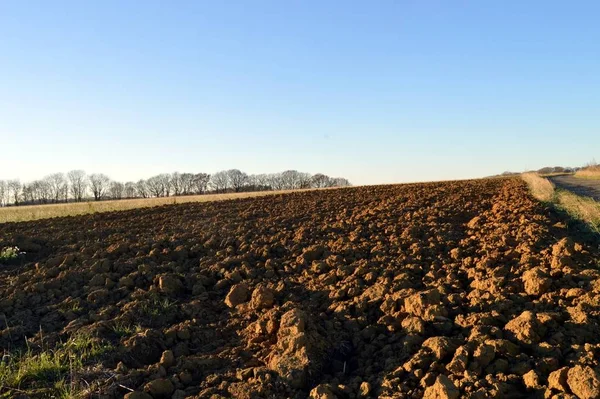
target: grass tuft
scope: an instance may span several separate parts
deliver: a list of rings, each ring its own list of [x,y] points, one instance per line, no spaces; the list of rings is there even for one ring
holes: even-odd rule
[[[139,324],[134,325],[121,322],[117,322],[112,327],[112,331],[119,337],[127,337],[132,335],[144,331],[143,327]]]
[[[145,301],[141,303],[141,308],[140,308],[142,315],[146,318],[153,320],[161,316],[161,315],[168,314],[175,311],[177,302],[166,297],[161,297],[153,295]]]
[[[553,202],[555,195],[555,189],[553,184],[547,179],[542,177],[536,173],[530,172],[532,173],[525,173],[521,175],[523,180],[527,183],[531,193],[535,198],[543,202]]]
[[[26,254],[23,252],[21,252],[19,248],[15,246],[16,247],[10,247],[2,248],[0,251],[0,262],[8,262],[13,261],[19,258],[20,256]]]
[[[37,352],[29,348],[24,352],[5,353],[0,364],[0,398],[11,398],[18,394],[26,393],[41,397],[56,398],[71,398],[81,396],[80,382],[77,377],[87,363],[98,358],[112,350],[112,345],[84,334],[77,334],[64,343],[60,343],[54,348]]]

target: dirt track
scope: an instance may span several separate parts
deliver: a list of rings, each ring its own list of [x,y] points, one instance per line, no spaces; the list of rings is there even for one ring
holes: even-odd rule
[[[5,314],[8,327],[0,331],[0,345],[13,351],[29,336],[31,348],[39,348],[42,331],[46,346],[83,332],[115,348],[81,375],[99,398],[123,397],[128,388],[149,392],[151,396],[128,394],[130,398],[312,397],[322,399],[372,397],[394,398],[521,397],[600,397],[600,279],[598,242],[570,231],[565,220],[530,197],[520,179],[486,180],[355,188],[211,203],[177,205],[115,213],[0,225],[0,246],[17,245],[28,253],[22,266],[0,266],[0,312]]]
[[[557,187],[565,189],[579,195],[593,198],[597,201],[600,201],[600,180],[586,179],[577,178],[571,175],[567,175],[563,176],[559,176],[551,177],[550,179]]]

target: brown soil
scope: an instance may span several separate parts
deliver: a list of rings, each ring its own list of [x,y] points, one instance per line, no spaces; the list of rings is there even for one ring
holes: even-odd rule
[[[573,230],[562,216],[532,200],[519,178],[486,180],[370,187],[300,193],[222,202],[176,205],[122,212],[0,225],[0,246],[17,245],[27,253],[21,265],[0,265],[0,346],[10,351],[23,346],[25,336],[33,350],[84,332],[115,347],[81,376],[101,398],[228,398],[353,398],[368,397],[401,398],[569,397],[600,398],[600,251],[597,239]],[[137,326],[119,334],[122,326]]]

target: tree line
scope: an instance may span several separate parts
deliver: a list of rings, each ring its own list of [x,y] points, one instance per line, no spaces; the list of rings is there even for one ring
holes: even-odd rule
[[[200,173],[181,173],[177,172],[161,174],[137,181],[121,182],[113,180],[104,174],[87,174],[82,170],[74,170],[67,173],[56,173],[48,175],[42,179],[24,183],[17,179],[11,180],[0,180],[0,206],[42,204],[55,203],[109,200],[194,195],[210,193],[219,193],[322,188],[351,186],[350,182],[344,178],[333,178],[320,173],[313,175],[293,170],[289,170],[279,173],[249,175],[237,169],[229,169],[212,174]]]

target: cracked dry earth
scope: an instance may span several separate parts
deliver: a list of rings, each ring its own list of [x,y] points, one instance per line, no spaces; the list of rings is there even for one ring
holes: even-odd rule
[[[27,340],[33,351],[83,333],[112,348],[75,375],[89,384],[85,397],[110,398],[391,398],[525,398],[600,398],[600,242],[551,209],[531,199],[523,182],[517,179],[493,179],[314,191],[223,202],[178,205],[113,213],[0,225],[0,246],[17,245],[27,253],[21,264],[0,267],[0,312],[6,321],[0,331],[0,345],[14,352]],[[27,381],[15,391],[8,385],[2,390],[34,398],[39,381]]]

